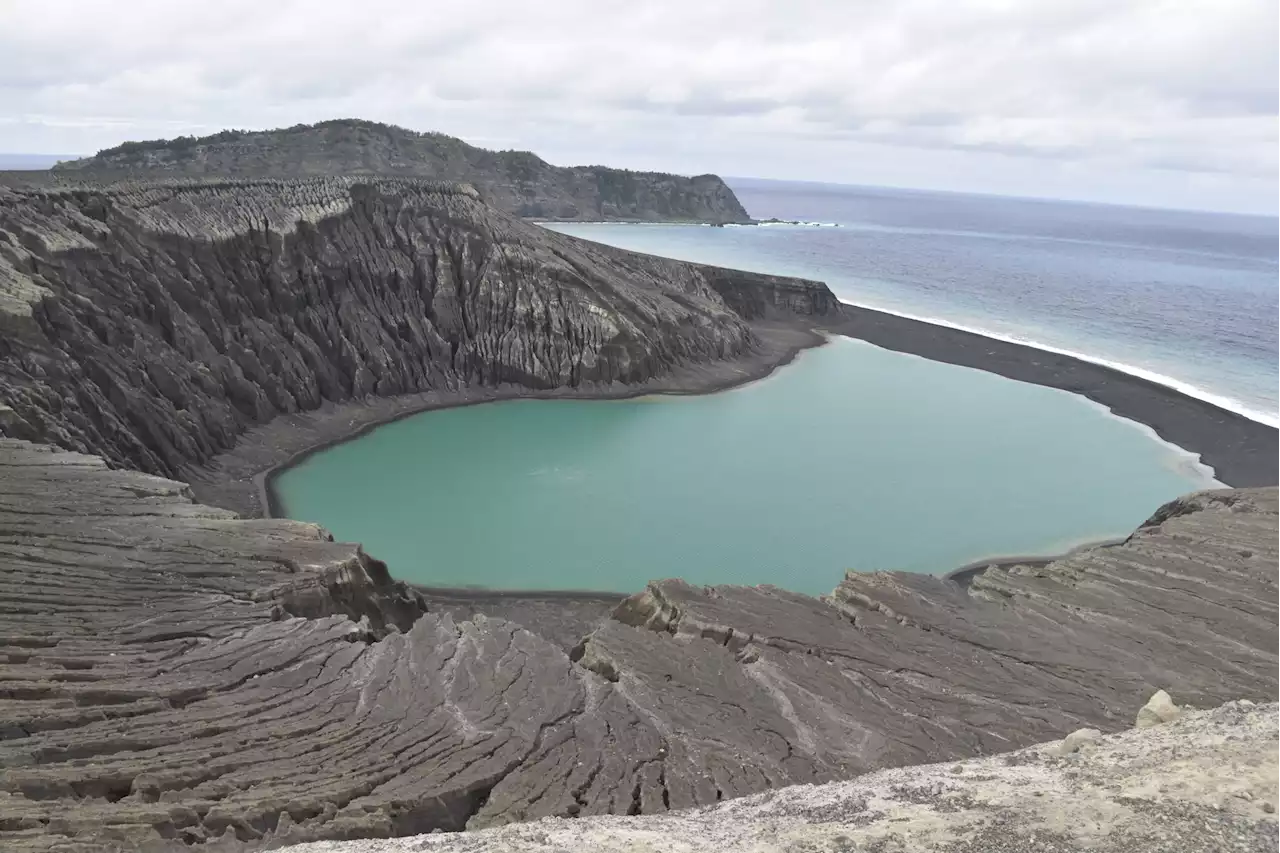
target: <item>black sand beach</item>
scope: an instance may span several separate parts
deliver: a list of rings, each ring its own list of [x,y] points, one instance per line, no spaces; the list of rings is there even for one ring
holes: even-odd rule
[[[1199,455],[1204,463],[1214,468],[1218,480],[1234,488],[1277,485],[1277,430],[1148,380],[1071,357],[859,307],[846,306],[844,319],[826,329],[886,348],[942,362],[984,370],[1017,380],[1077,393],[1110,408],[1115,414],[1148,426],[1164,440]]]

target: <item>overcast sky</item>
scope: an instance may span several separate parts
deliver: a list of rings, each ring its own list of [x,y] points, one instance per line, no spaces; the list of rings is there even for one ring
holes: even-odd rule
[[[1274,213],[1277,201],[1277,0],[542,0],[270,0],[188,3],[181,0],[0,0],[0,152],[87,154],[120,141],[358,117],[453,134],[485,147],[530,149],[557,164],[596,163],[647,169],[915,187]]]

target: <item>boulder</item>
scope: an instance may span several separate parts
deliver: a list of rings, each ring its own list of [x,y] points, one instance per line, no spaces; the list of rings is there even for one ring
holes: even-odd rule
[[[1058,753],[1063,756],[1072,755],[1102,736],[1101,730],[1091,728],[1082,728],[1071,733],[1062,741],[1058,748]]]
[[[1147,728],[1176,719],[1181,713],[1181,709],[1172,700],[1168,693],[1163,690],[1158,690],[1139,711],[1135,722],[1136,728]]]

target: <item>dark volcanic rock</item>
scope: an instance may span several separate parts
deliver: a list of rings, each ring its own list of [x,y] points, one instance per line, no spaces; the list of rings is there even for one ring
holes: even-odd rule
[[[557,167],[526,151],[488,151],[439,133],[421,133],[369,121],[339,120],[268,131],[226,131],[206,137],[126,143],[88,158],[61,163],[55,172],[123,176],[298,176],[373,175],[427,178],[473,184],[492,205],[519,216],[554,219],[692,221],[718,223],[745,223],[751,220],[731,190],[715,174],[692,177],[608,168],[603,166]]]
[[[314,410],[325,402],[509,383],[535,389],[644,382],[683,365],[716,362],[752,353],[757,344],[746,319],[839,313],[838,302],[822,284],[695,265],[621,251],[554,233],[491,209],[468,187],[404,179],[344,178],[193,182],[150,182],[54,189],[0,189],[0,434],[102,455],[115,464],[172,476],[231,447],[244,430],[281,414]]]
[[[1092,549],[1046,565],[989,568],[968,587],[920,574],[851,574],[824,600],[764,587],[695,588],[677,581],[656,582],[599,621],[599,600],[547,619],[545,605],[421,594],[392,580],[381,562],[305,523],[242,518],[191,501],[187,485],[162,478],[234,452],[240,435],[297,419],[341,418],[342,401],[427,399],[436,392],[650,387],[650,380],[741,361],[792,318],[837,315],[831,291],[815,283],[667,261],[556,235],[485,206],[472,188],[404,178],[268,179],[0,188],[0,581],[0,848],[17,851],[182,849],[197,845],[262,848],[305,839],[400,835],[492,825],[548,815],[638,814],[709,803],[794,782],[831,780],[874,768],[1000,752],[1085,727],[1121,729],[1157,687],[1190,705],[1277,697],[1276,489],[1199,493],[1164,507],[1123,545]]]
[[[571,653],[512,622],[480,616],[460,622],[393,581],[356,546],[334,543],[315,525],[283,520],[245,520],[189,502],[183,484],[136,472],[107,469],[101,459],[0,439],[0,848],[13,851],[182,849],[209,841],[260,848],[296,840],[398,835],[484,826],[547,815],[632,814],[703,804],[792,782],[829,780],[872,768],[1004,751],[1087,727],[1126,729],[1149,692],[1163,686],[1182,704],[1217,705],[1227,698],[1276,699],[1276,489],[1196,494],[1166,507],[1123,545],[1087,551],[1046,567],[995,569],[974,581],[972,596],[939,578],[896,574],[850,575],[827,601],[767,588],[698,588],[667,580],[630,599]]]

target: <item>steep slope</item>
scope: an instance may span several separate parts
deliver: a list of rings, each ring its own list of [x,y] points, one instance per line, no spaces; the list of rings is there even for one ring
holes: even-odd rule
[[[883,771],[843,783],[794,787],[680,814],[635,818],[594,817],[571,821],[555,819],[461,835],[420,836],[395,842],[346,841],[322,842],[286,848],[292,853],[553,853],[570,850],[597,853],[721,853],[740,850],[761,853],[872,851],[879,853],[1014,853],[1270,853],[1276,849],[1277,706],[1232,701],[1212,710],[1192,711],[1165,725],[1094,739],[1078,752],[1064,754],[1062,742],[1047,743],[997,757]]]
[[[255,849],[280,842],[399,835],[482,827],[547,816],[662,813],[803,782],[825,782],[880,768],[1008,751],[1091,725],[1109,732],[1129,727],[1136,709],[1159,686],[1191,705],[1276,698],[1276,489],[1197,494],[1167,506],[1123,546],[1089,551],[1041,569],[1004,568],[975,583],[975,597],[934,576],[850,575],[827,601],[765,588],[697,589],[666,581],[631,599],[571,655],[535,633],[500,619],[455,620],[388,578],[379,562],[299,521],[235,519],[229,512],[191,503],[182,484],[132,471],[109,470],[101,459],[0,439],[0,847],[8,852],[184,849],[219,838]]]
[[[0,190],[0,434],[103,455],[115,464],[170,476],[229,448],[247,427],[331,401],[510,383],[531,389],[641,383],[684,365],[723,361],[751,353],[757,342],[747,321],[782,314],[835,314],[839,305],[823,284],[705,267],[629,253],[559,235],[488,208],[469,187],[408,179],[327,178],[149,182]]]
[[[267,131],[225,131],[205,137],[125,143],[87,158],[57,165],[57,172],[126,176],[302,176],[369,175],[416,177],[473,184],[486,201],[505,211],[524,217],[597,220],[682,220],[719,223],[751,221],[739,201],[719,177],[710,175],[691,177],[608,168],[602,166],[556,167],[527,151],[488,151],[439,133],[418,133],[394,126],[359,120],[338,120]]]

